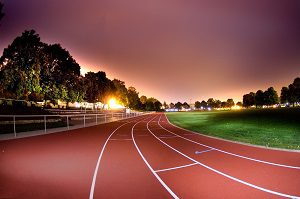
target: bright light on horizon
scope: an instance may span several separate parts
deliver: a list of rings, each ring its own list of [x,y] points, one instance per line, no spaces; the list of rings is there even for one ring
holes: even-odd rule
[[[108,103],[110,109],[116,109],[125,108],[125,107],[117,102],[115,98],[111,98]]]
[[[242,107],[237,105],[235,105],[230,108],[233,110],[238,110],[242,109]]]

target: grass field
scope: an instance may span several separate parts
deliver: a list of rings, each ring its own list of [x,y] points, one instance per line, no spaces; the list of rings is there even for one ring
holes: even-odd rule
[[[202,133],[208,135],[241,142],[270,147],[292,149],[296,149],[300,150],[300,108],[281,108],[277,109],[258,109],[234,111],[224,111],[202,112],[189,112],[167,113],[167,116],[172,123],[183,128]]]

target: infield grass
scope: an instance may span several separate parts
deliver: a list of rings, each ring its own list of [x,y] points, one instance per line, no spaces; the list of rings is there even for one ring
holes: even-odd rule
[[[186,112],[166,113],[167,116],[172,123],[183,128],[187,129],[207,135],[218,137],[225,139],[263,146],[280,148],[291,149],[296,149],[300,150],[300,108],[279,108],[275,109],[257,109],[233,111],[223,111],[201,112]]]

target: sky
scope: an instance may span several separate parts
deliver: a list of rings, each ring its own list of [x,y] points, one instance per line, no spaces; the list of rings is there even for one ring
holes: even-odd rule
[[[206,100],[211,97],[222,100],[233,98],[236,102],[242,99],[243,94],[260,89],[265,90],[272,85],[280,93],[281,87],[290,84],[296,77],[300,76],[300,0],[294,0],[153,0],[149,1],[133,0],[3,0],[5,16],[0,23],[0,53],[18,36],[25,30],[34,29],[40,36],[42,41],[48,43],[59,43],[66,48],[81,66],[82,74],[88,71],[105,71],[110,79],[116,78],[125,81],[127,87],[134,86],[143,95],[168,102],[194,102],[198,100]]]

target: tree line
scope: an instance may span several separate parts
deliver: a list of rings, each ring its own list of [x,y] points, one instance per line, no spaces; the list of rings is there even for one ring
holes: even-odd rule
[[[281,103],[284,104],[288,103],[292,105],[293,107],[298,102],[300,102],[300,78],[298,77],[294,79],[294,81],[287,87],[282,87],[280,97],[279,97],[277,93],[274,89],[275,88],[271,87],[264,91],[260,90],[259,90],[255,93],[253,92],[243,95],[243,106],[246,107],[257,106],[255,107],[270,106]]]
[[[236,105],[236,106],[248,108],[254,106],[258,108],[265,106],[269,107],[274,105],[278,105],[279,103],[284,104],[287,106],[294,106],[298,103],[300,106],[300,77],[298,77],[288,86],[282,87],[280,96],[278,96],[277,91],[273,87],[269,87],[266,91],[260,90],[243,95],[243,102],[238,102],[236,104],[232,98],[230,98],[225,101],[217,100],[219,99],[210,98],[206,101],[204,100],[200,101],[196,101],[194,104],[195,109],[210,109],[208,108],[215,109],[220,108],[229,109]],[[167,104],[165,101],[162,106],[166,109],[189,109],[190,105],[186,102],[183,103],[181,102]]]
[[[139,97],[139,92],[133,87],[126,87],[125,82],[117,79],[110,80],[103,71],[95,72],[89,72],[83,76],[80,73],[80,66],[67,50],[63,48],[60,44],[49,44],[42,42],[38,34],[33,30],[25,31],[20,36],[16,37],[10,45],[4,49],[3,54],[0,59],[0,97],[20,100],[37,101],[50,101],[55,105],[59,99],[68,103],[81,102],[85,101],[91,103],[101,102],[105,105],[108,99],[113,97],[126,107],[138,110],[160,110],[161,104],[158,100],[152,97],[148,98],[144,96]]]
[[[235,104],[234,100],[232,99],[231,98],[226,101],[222,101],[217,99],[211,98],[210,98],[206,101],[202,100],[200,103],[200,101],[196,101],[193,106],[197,109],[204,109],[215,108],[213,109],[220,108],[230,108],[234,106]],[[180,102],[167,104],[164,102],[163,106],[168,109],[168,108],[172,109],[176,108],[177,109],[187,109],[191,108],[189,104],[186,102],[182,103]],[[236,105],[241,106],[242,106],[242,103],[238,101]]]

